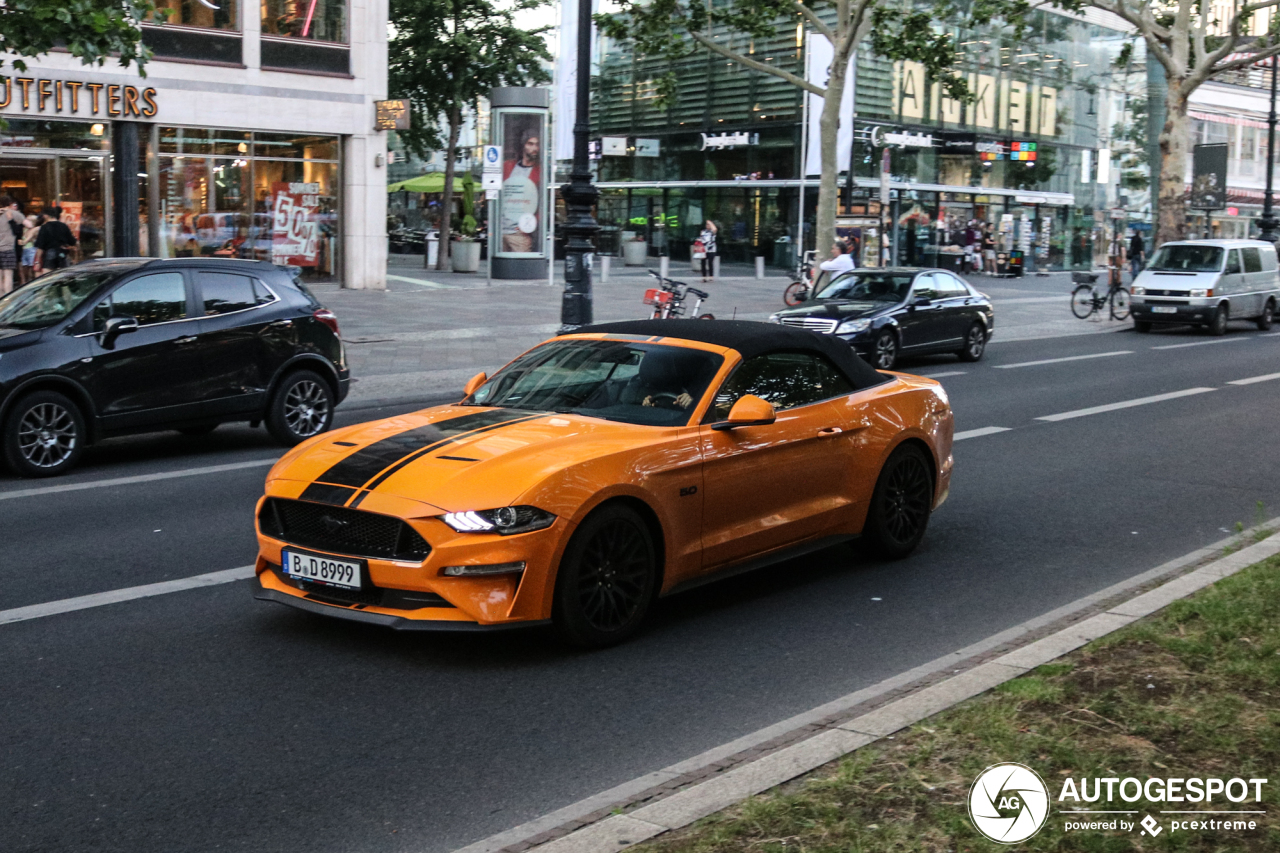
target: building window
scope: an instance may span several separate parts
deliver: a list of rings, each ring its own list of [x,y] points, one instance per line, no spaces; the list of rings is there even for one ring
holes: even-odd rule
[[[156,4],[157,10],[165,16],[165,24],[211,29],[239,31],[237,0],[158,0]]]
[[[262,0],[262,34],[270,36],[340,43],[348,42],[346,0]]]

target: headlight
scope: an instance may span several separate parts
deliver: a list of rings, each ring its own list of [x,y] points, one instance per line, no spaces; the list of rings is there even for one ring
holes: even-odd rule
[[[851,319],[840,323],[836,330],[836,334],[848,334],[859,333],[865,331],[871,326],[871,319]]]
[[[779,315],[775,313],[770,315],[767,322],[776,323],[780,323]]]
[[[486,510],[454,512],[445,514],[441,519],[449,526],[457,532],[495,532],[505,535],[534,531],[548,527],[555,521],[556,516],[532,506],[516,506]]]
[[[1135,286],[1131,288],[1131,294],[1136,296],[1141,295],[1145,295],[1146,292],[1145,287],[1139,286]]]
[[[1215,292],[1211,289],[1192,289],[1189,294],[1193,298],[1197,298],[1212,297]]]

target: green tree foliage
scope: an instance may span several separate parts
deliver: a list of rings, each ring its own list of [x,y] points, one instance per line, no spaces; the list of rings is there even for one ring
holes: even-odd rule
[[[38,58],[56,47],[63,47],[86,65],[103,65],[108,58],[116,58],[122,66],[136,65],[142,74],[151,52],[141,43],[140,22],[163,22],[163,13],[159,13],[151,0],[6,0],[0,7],[0,53],[10,54],[12,67],[20,72],[28,69],[24,59]]]
[[[389,89],[393,98],[407,98],[411,101],[412,129],[400,133],[406,147],[424,159],[434,150],[444,150],[446,162],[439,268],[447,268],[454,171],[463,108],[472,107],[494,87],[540,84],[550,80],[543,64],[551,61],[545,38],[546,28],[523,29],[515,20],[520,13],[544,6],[549,0],[513,0],[499,3],[488,0],[390,0]]]

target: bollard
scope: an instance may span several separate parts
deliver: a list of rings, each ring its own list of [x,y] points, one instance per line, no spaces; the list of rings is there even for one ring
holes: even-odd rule
[[[765,277],[765,259],[762,255],[755,257],[755,276],[757,280],[763,280]]]
[[[659,273],[662,278],[669,278],[669,256],[659,256]]]
[[[714,255],[713,259],[712,280],[718,280],[720,276],[720,256],[718,253]]]
[[[607,255],[599,255],[600,265],[600,279],[601,283],[607,283],[609,279],[610,265],[611,256]]]

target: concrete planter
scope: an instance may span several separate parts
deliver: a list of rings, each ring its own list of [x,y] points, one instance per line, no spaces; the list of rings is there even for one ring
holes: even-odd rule
[[[643,241],[627,241],[622,244],[623,248],[624,262],[626,266],[644,266],[647,261],[648,243]]]
[[[476,272],[479,266],[481,245],[479,241],[454,241],[451,247],[451,255],[452,271],[457,272]]]

